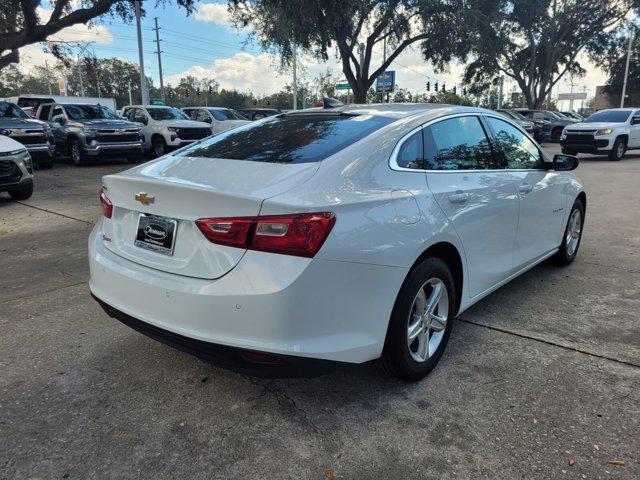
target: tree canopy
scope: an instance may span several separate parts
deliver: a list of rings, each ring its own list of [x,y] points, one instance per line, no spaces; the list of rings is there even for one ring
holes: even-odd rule
[[[624,25],[623,21],[637,2],[632,0],[470,0],[471,8],[481,13],[482,17],[476,24],[476,35],[481,41],[473,42],[474,60],[466,68],[464,80],[479,89],[485,86],[498,75],[504,75],[516,81],[530,108],[540,108],[559,80],[568,74],[581,75],[585,73],[579,57],[582,53],[593,56],[605,49],[612,35]]]
[[[255,37],[266,51],[279,54],[285,63],[292,59],[292,44],[308,55],[320,60],[327,61],[335,48],[341,61],[343,73],[353,90],[356,103],[365,102],[368,89],[399,55],[412,45],[418,46],[424,59],[441,68],[454,58],[463,59],[471,47],[467,33],[467,21],[473,17],[465,8],[466,0],[327,0],[320,2],[313,0],[292,1],[288,0],[229,0],[232,17],[239,27],[252,27]],[[385,40],[388,46],[388,54],[385,62],[378,51]],[[361,56],[359,48],[364,48]]]
[[[129,22],[133,15],[134,3],[130,0],[50,0],[43,5],[42,0],[6,0],[1,3],[0,16],[0,69],[10,64],[19,62],[19,49],[30,44],[46,41],[48,37],[68,27],[78,24],[85,24],[101,16],[108,15],[119,17]],[[174,0],[177,4],[185,8],[187,14],[191,13],[196,0]],[[163,4],[172,0],[156,0],[156,4]],[[58,50],[54,44],[52,49],[55,54]]]

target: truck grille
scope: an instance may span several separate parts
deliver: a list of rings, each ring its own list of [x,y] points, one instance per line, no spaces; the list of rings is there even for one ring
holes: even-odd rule
[[[593,141],[594,137],[595,130],[591,131],[579,131],[582,133],[578,133],[575,131],[569,130],[565,131],[566,135],[566,141],[576,142]]]
[[[0,184],[10,184],[19,181],[22,175],[14,161],[0,161]]]
[[[36,132],[32,133],[30,132],[23,135],[22,134],[16,135],[10,135],[11,138],[20,143],[24,145],[31,145],[42,144],[46,143],[46,138],[43,132]]]
[[[197,140],[205,138],[211,135],[211,130],[207,128],[206,129],[200,128],[181,128],[176,131],[178,138],[185,140]]]
[[[115,130],[99,130],[96,136],[97,141],[101,143],[111,143],[132,142],[136,142],[140,140],[140,136],[137,130],[127,130],[122,132]]]

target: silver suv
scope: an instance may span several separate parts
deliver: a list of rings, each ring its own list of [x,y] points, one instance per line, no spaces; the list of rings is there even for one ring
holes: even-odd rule
[[[125,157],[132,163],[138,163],[142,158],[142,144],[139,126],[131,122],[122,119],[114,112],[108,108],[101,105],[79,104],[51,104],[42,104],[37,111],[37,118],[48,123],[54,134],[57,153],[64,155],[69,155],[77,166],[83,166],[90,163],[99,156],[106,157]]]

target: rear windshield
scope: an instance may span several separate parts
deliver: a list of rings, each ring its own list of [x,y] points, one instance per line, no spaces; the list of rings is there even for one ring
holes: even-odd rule
[[[108,108],[100,105],[65,105],[64,108],[68,116],[72,120],[81,120],[104,119],[118,119],[117,114]]]
[[[28,118],[28,116],[19,108],[12,103],[4,102],[0,102],[0,118]]]
[[[295,114],[275,116],[259,123],[255,123],[219,134],[191,148],[184,151],[184,155],[196,157],[232,159],[274,163],[303,163],[318,162],[347,147],[395,120],[387,117],[368,115],[357,115]]]
[[[595,113],[583,121],[589,123],[596,122],[622,123],[626,122],[632,110],[629,109],[625,110],[615,110],[603,111]]]
[[[28,107],[37,108],[40,104],[53,102],[53,99],[49,98],[34,98],[30,97],[26,98],[24,97],[20,97],[17,102],[18,107]]]

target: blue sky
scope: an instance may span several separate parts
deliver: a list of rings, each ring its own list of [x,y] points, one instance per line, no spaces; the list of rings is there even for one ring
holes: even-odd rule
[[[187,17],[184,11],[173,5],[162,8],[155,8],[155,0],[149,0],[144,2],[147,12],[142,21],[145,68],[147,74],[153,78],[154,84],[158,85],[158,70],[153,17],[158,17],[160,31],[164,77],[167,84],[177,84],[179,77],[189,73],[198,78],[215,78],[223,88],[230,88],[257,93],[270,93],[280,90],[283,85],[290,82],[290,75],[279,71],[277,59],[262,52],[255,43],[244,45],[248,32],[235,30],[230,24],[225,2],[210,0],[200,1],[194,14]],[[116,57],[138,62],[135,24],[127,25],[118,20],[107,20],[94,27],[80,25],[69,28],[51,37],[55,39],[83,41],[92,41],[92,50],[100,57]],[[426,81],[445,83],[449,89],[460,81],[463,66],[454,64],[448,73],[435,74],[432,67],[424,62],[416,50],[408,49],[397,58],[391,68],[396,70],[397,84],[416,92],[424,92]],[[309,58],[300,58],[301,78],[309,80],[330,68],[335,75],[341,75],[341,69],[336,57],[323,64]],[[22,53],[22,68],[52,60],[38,45],[25,48]],[[592,96],[595,92],[595,86],[602,83],[605,78],[604,73],[589,67],[587,77],[576,80],[575,90],[581,90],[585,85]],[[42,7],[40,16],[44,18],[51,12]],[[568,81],[561,85],[561,91],[569,91]],[[506,92],[510,90],[514,83],[506,83]],[[380,62],[382,58],[381,52],[375,52]]]

